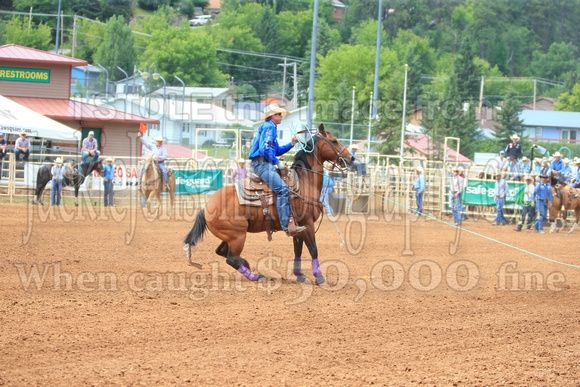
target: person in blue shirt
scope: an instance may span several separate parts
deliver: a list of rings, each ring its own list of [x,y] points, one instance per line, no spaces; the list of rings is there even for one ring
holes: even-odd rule
[[[289,187],[282,179],[276,170],[276,166],[280,167],[279,161],[277,157],[282,155],[289,151],[297,142],[296,137],[293,137],[290,143],[280,146],[277,140],[277,127],[281,122],[284,115],[289,115],[288,111],[276,104],[270,104],[264,110],[263,118],[265,122],[259,127],[252,144],[249,155],[252,169],[274,192],[277,196],[277,206],[278,214],[281,226],[288,236],[292,236],[297,235],[289,233],[288,226],[290,215],[289,192]],[[303,231],[306,227],[296,225],[296,233]]]
[[[539,214],[539,216],[533,226],[534,229],[533,232],[544,234],[546,233],[543,231],[544,221],[547,217],[548,208],[552,206],[553,199],[551,186],[549,182],[549,176],[546,174],[540,174],[541,182],[536,187],[534,191],[532,199],[536,204],[536,208]]]
[[[573,187],[576,188],[580,188],[580,158],[575,158],[574,160],[574,164],[575,162],[577,168],[575,177],[572,179]]]
[[[532,166],[530,161],[525,155],[521,160],[521,166],[520,164],[521,173],[526,174],[530,174],[531,172]]]
[[[152,152],[154,161],[158,166],[162,172],[165,184],[164,189],[169,192],[168,180],[168,176],[166,167],[164,163],[168,156],[167,149],[163,144],[166,141],[159,135],[154,140],[156,144],[155,146],[146,142],[143,137],[143,133],[139,132],[138,135],[142,144],[148,149]]]
[[[55,161],[55,165],[51,168],[52,179],[51,202],[51,206],[59,206],[61,201],[61,195],[63,180],[65,172],[65,168],[64,167],[62,158],[58,157]]]
[[[506,197],[509,192],[509,187],[502,174],[498,173],[496,176],[495,192],[496,206],[496,216],[495,225],[504,225],[508,223],[504,216],[503,210],[506,201]]]
[[[558,179],[562,182],[565,182],[566,184],[570,184],[571,180],[573,177],[572,169],[569,164],[570,160],[567,158],[563,159],[564,165],[563,169],[559,172],[560,178]]]
[[[7,153],[7,143],[4,137],[4,133],[0,133],[0,181],[2,178],[3,160]]]
[[[423,208],[423,200],[425,189],[426,182],[425,177],[423,173],[423,168],[419,165],[416,170],[417,177],[413,187],[416,191],[415,193],[417,208],[418,215],[421,216]]]
[[[107,157],[106,162],[104,166],[105,173],[104,180],[104,187],[105,185],[104,194],[104,207],[110,206],[114,206],[114,202],[113,197],[114,193],[113,187],[114,173],[113,160],[111,157]]]
[[[327,167],[328,173],[326,170],[323,175],[323,185],[321,191],[321,195],[320,200],[331,216],[335,215],[332,208],[329,204],[328,199],[329,194],[333,191],[333,187],[336,185],[334,181],[330,176],[328,172],[333,170],[333,166],[330,165]]]
[[[553,159],[550,165],[552,174],[551,179],[551,183],[555,185],[558,181],[560,178],[560,173],[564,168],[564,163],[562,159],[561,161],[561,155],[559,152],[555,152],[557,153],[554,153],[554,161]]]

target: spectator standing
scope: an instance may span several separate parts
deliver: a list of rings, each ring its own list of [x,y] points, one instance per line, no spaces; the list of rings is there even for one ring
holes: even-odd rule
[[[4,137],[4,133],[0,133],[0,180],[2,179],[3,161],[3,160],[7,153],[7,143]]]
[[[416,191],[415,195],[418,215],[421,216],[423,211],[423,201],[426,183],[426,181],[423,169],[420,165],[416,169],[417,177],[413,187]]]
[[[245,160],[241,157],[238,161],[238,166],[232,172],[231,179],[231,183],[234,184],[238,181],[243,179],[247,177],[248,172],[245,166]]]
[[[459,226],[462,224],[461,203],[461,194],[464,188],[463,179],[459,174],[460,170],[458,166],[453,168],[452,173],[450,191],[450,199],[453,217],[454,225]]]
[[[538,158],[535,158],[534,161],[533,171],[534,175],[538,175],[541,173],[542,167],[542,159]]]
[[[63,181],[65,170],[62,159],[60,157],[55,160],[54,165],[51,170],[52,178],[51,203],[52,206],[59,206],[61,201],[61,194]]]
[[[90,131],[87,138],[84,139],[82,145],[82,164],[86,163],[89,156],[93,157],[93,161],[99,161],[100,152],[98,149],[98,143],[94,136],[94,132]]]
[[[542,181],[536,187],[533,194],[532,200],[536,202],[536,206],[539,216],[535,223],[533,225],[534,229],[533,232],[537,233],[546,234],[543,230],[544,221],[547,216],[547,212],[548,208],[552,206],[553,198],[552,193],[551,186],[549,182],[549,175],[543,173],[540,177]]]
[[[17,163],[19,160],[20,162],[20,156],[23,155],[23,161],[28,161],[30,153],[30,143],[27,137],[27,133],[25,132],[21,132],[20,137],[16,140],[15,145],[14,151]]]
[[[527,229],[531,229],[532,224],[535,218],[535,211],[532,199],[535,189],[532,176],[526,174],[525,181],[526,185],[523,192],[522,211],[521,218],[517,226],[514,230],[520,232],[524,224]],[[528,219],[528,223],[526,223],[526,214]]]
[[[114,172],[113,161],[112,157],[107,157],[104,167],[105,174],[104,179],[104,207],[110,206],[114,207],[114,186],[113,188]]]
[[[576,157],[574,160],[574,164],[575,163],[577,168],[575,176],[572,180],[573,186],[575,188],[580,188],[580,158]]]
[[[495,225],[503,225],[507,224],[507,220],[505,218],[503,210],[506,201],[506,197],[509,191],[508,185],[504,178],[502,173],[497,173],[496,176],[495,192],[496,208],[496,216]]]
[[[552,171],[550,163],[548,158],[544,157],[542,160],[542,168],[540,169],[540,173],[537,175],[545,174],[549,176],[553,175],[552,174]]]
[[[513,134],[511,138],[512,139],[512,143],[508,144],[505,150],[506,157],[510,159],[516,157],[518,160],[522,158],[523,152],[521,146],[518,142],[520,138],[517,134]]]

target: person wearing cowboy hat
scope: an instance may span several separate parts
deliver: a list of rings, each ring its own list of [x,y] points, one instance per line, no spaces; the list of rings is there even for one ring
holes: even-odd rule
[[[570,160],[567,158],[565,158],[561,161],[563,161],[564,165],[563,169],[559,172],[559,181],[565,184],[569,184],[571,180],[574,175],[572,172],[572,167],[568,164],[570,164]]]
[[[292,138],[290,143],[280,146],[277,139],[277,126],[281,123],[283,116],[289,115],[288,111],[276,104],[270,104],[264,110],[264,114],[262,118],[265,122],[259,127],[253,141],[249,155],[253,171],[273,190],[277,197],[277,206],[278,214],[281,226],[288,236],[292,236],[296,235],[289,232],[288,227],[290,217],[289,188],[276,171],[276,166],[280,163],[277,157],[287,153],[297,142],[296,136]],[[302,232],[306,226],[299,226],[295,224],[296,233]]]
[[[503,151],[500,151],[498,157],[495,158],[495,166],[494,164],[497,173],[504,172],[502,171],[507,171],[508,167],[508,161],[505,157],[505,151],[501,150]]]
[[[509,165],[509,169],[511,173],[510,176],[510,180],[518,181],[521,180],[521,167],[517,159],[518,158],[512,157],[510,160]]]
[[[23,161],[28,161],[28,160],[30,153],[30,143],[28,139],[27,138],[27,133],[23,131],[23,132],[20,133],[20,137],[16,140],[14,149],[14,153],[16,157],[16,162],[20,161],[20,156],[23,155]]]
[[[544,221],[547,217],[547,213],[548,207],[552,206],[553,199],[551,185],[549,182],[549,175],[542,173],[540,177],[542,181],[537,185],[535,189],[532,197],[532,201],[536,203],[536,208],[539,214],[538,219],[534,222],[533,227],[533,232],[538,233],[544,234],[545,232],[543,230]]]
[[[464,184],[463,179],[460,174],[462,168],[458,166],[452,167],[452,174],[450,182],[450,201],[453,215],[454,225],[459,226],[462,224],[463,217],[461,211],[462,207],[461,204],[461,195],[464,188]]]
[[[532,200],[533,194],[535,190],[534,180],[532,176],[528,174],[524,176],[525,186],[523,191],[522,206],[522,211],[521,218],[517,226],[514,230],[520,232],[525,223],[527,229],[531,229],[533,223],[535,218],[535,211]],[[528,223],[526,223],[526,214],[528,219]]]
[[[416,191],[415,193],[417,209],[418,216],[422,215],[423,198],[425,190],[426,182],[423,169],[420,165],[415,168],[417,177],[413,187]]]
[[[505,218],[503,210],[506,201],[506,197],[509,191],[507,183],[503,177],[504,177],[502,173],[497,173],[496,176],[495,190],[496,210],[496,219],[494,225],[503,225],[507,224],[507,220]]]
[[[507,158],[510,159],[514,158],[514,157],[519,160],[522,156],[523,155],[523,151],[521,146],[518,142],[520,138],[516,133],[511,136],[512,142],[506,146],[505,153]]]
[[[542,167],[542,159],[540,158],[535,158],[533,161],[534,164],[533,169],[533,173],[534,175],[538,175],[541,173]]]
[[[153,158],[154,162],[158,165],[163,175],[164,181],[165,182],[164,189],[169,191],[168,180],[168,176],[166,167],[164,163],[168,156],[167,149],[163,144],[165,141],[161,135],[158,135],[154,140],[156,144],[149,144],[143,137],[143,133],[138,132],[138,136],[142,144],[153,153]]]
[[[334,211],[330,205],[328,199],[329,195],[333,190],[333,188],[336,184],[333,179],[328,173],[334,169],[334,167],[332,164],[328,164],[323,173],[323,184],[322,186],[320,200],[323,205],[331,216],[334,216]]]
[[[521,160],[521,172],[525,174],[530,174],[532,171],[532,166],[529,159],[525,156],[523,156]]]
[[[245,167],[245,161],[242,157],[237,161],[238,165],[232,172],[231,177],[231,183],[234,184],[238,181],[246,178],[247,176],[247,170]]]
[[[61,195],[63,180],[65,174],[65,170],[62,158],[59,157],[54,161],[54,165],[51,170],[52,181],[51,200],[51,206],[59,206],[61,201]]]
[[[0,181],[2,178],[3,160],[7,153],[7,143],[4,137],[4,133],[0,133]]]
[[[110,206],[114,206],[114,187],[113,183],[114,177],[113,157],[107,157],[106,162],[104,166],[105,175],[104,176],[104,207]]]
[[[82,143],[82,153],[81,151],[82,159],[82,164],[86,163],[89,156],[94,156],[92,161],[96,162],[99,160],[100,152],[98,149],[98,143],[94,136],[94,131],[89,131],[87,138],[84,139]]]
[[[553,156],[554,156],[554,160],[552,160],[551,165],[552,176],[551,177],[551,184],[554,185],[557,183],[560,178],[561,173],[560,173],[564,168],[564,163],[562,159],[561,160],[561,156],[560,152],[555,152]]]
[[[574,177],[572,179],[572,187],[575,188],[580,188],[580,158],[576,157],[574,159],[574,163],[576,166],[576,173]]]

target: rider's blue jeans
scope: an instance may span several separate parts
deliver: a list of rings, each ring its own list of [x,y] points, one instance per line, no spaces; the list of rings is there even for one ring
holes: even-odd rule
[[[164,162],[159,162],[157,164],[162,172],[165,183],[166,184],[168,184],[168,176],[166,168]]]
[[[289,188],[276,171],[276,167],[268,161],[257,159],[251,161],[251,166],[253,170],[274,192],[277,196],[277,208],[281,227],[285,232],[288,228],[288,224],[290,212],[289,199]]]

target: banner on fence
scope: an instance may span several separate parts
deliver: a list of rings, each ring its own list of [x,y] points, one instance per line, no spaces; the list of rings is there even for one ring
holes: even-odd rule
[[[461,199],[462,204],[473,205],[496,206],[495,197],[495,182],[485,181],[470,181],[468,183],[468,187],[463,191]],[[520,202],[525,185],[520,183],[512,183],[508,182],[509,193],[506,197],[506,204],[512,204]]]
[[[175,171],[176,179],[176,195],[189,195],[202,193],[217,190],[223,187],[223,170],[187,170],[185,171]]]

